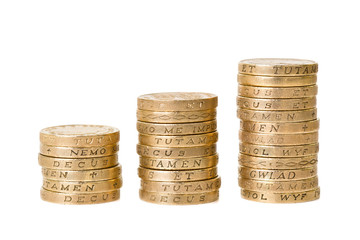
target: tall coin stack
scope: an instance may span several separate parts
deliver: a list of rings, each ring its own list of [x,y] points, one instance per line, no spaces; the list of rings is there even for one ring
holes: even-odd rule
[[[218,138],[216,116],[217,96],[209,93],[159,93],[143,95],[138,97],[137,124],[139,135],[139,143],[136,150],[140,156],[140,166],[137,172],[141,180],[140,198],[145,201],[158,204],[181,205],[202,204],[217,201],[219,197],[219,191],[221,180],[217,173],[218,156],[216,150],[216,143]]]
[[[118,158],[117,153],[119,149],[118,143],[120,136],[119,130],[112,127],[97,125],[65,125],[46,128],[40,131],[40,153],[38,157],[39,163],[42,167],[43,183],[41,191],[41,198],[46,201],[55,203],[80,205],[102,203],[114,201],[120,199],[120,187],[122,186],[121,167],[118,162]]]
[[[249,59],[239,62],[238,87],[238,95],[237,99],[238,109],[238,116],[241,120],[239,136],[240,140],[239,169],[239,185],[242,189],[241,194],[244,199],[261,202],[276,203],[292,203],[312,201],[320,198],[320,190],[318,184],[317,169],[318,137],[319,121],[317,117],[316,101],[317,87],[317,77],[318,65],[315,61],[292,59]]]

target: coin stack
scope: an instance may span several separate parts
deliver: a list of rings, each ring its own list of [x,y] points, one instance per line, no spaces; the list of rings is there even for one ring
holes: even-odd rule
[[[320,198],[320,190],[318,186],[317,168],[318,138],[319,121],[317,117],[316,101],[317,87],[316,83],[318,66],[315,61],[292,59],[249,59],[239,62],[238,87],[238,95],[237,99],[238,111],[238,116],[241,120],[239,136],[240,140],[239,169],[239,185],[242,189],[241,194],[244,199],[261,202],[276,203],[292,203],[312,201]]]
[[[158,204],[183,205],[202,204],[217,201],[219,197],[219,190],[221,181],[217,174],[218,156],[216,150],[216,143],[218,138],[216,116],[217,96],[209,93],[159,93],[143,95],[138,97],[137,124],[137,129],[139,133],[139,143],[136,150],[140,156],[140,166],[137,173],[141,179],[141,188],[139,192],[140,198],[145,201]]]
[[[119,149],[118,143],[120,136],[119,130],[112,127],[97,125],[65,125],[46,128],[40,131],[40,153],[38,157],[39,163],[42,167],[43,183],[41,191],[41,198],[46,201],[56,203],[77,205],[102,203],[114,201],[120,199],[120,187],[122,186],[121,167],[118,162],[118,158],[117,153]]]

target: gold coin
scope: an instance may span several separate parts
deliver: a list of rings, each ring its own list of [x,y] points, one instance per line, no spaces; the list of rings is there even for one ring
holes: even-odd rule
[[[264,192],[271,192],[275,193],[290,192],[299,192],[311,190],[316,189],[318,186],[318,176],[317,178],[316,176],[311,178],[298,180],[286,181],[269,181],[253,180],[242,178],[238,179],[239,185],[242,189]]]
[[[317,154],[302,157],[280,158],[258,157],[243,154],[239,154],[239,164],[246,167],[261,169],[295,169],[311,167],[316,166],[318,162],[318,158]]]
[[[276,134],[264,133],[266,134],[260,133],[253,133],[239,130],[239,138],[242,142],[247,143],[259,145],[274,146],[297,145],[308,144],[312,144],[318,142],[318,132],[306,133],[284,134],[280,134],[274,133]]]
[[[109,145],[113,145],[117,143],[120,138],[120,134],[118,129],[109,126],[97,125],[64,125],[60,126],[56,126],[47,128],[41,130],[40,135],[40,142],[45,145],[55,146],[60,147],[88,147]]]
[[[75,205],[94,204],[110,202],[115,201],[120,199],[120,190],[115,190],[106,192],[96,193],[71,194],[67,193],[61,193],[50,191],[43,189],[41,189],[41,199],[48,202],[63,204],[71,205]]]
[[[317,189],[307,191],[297,192],[292,192],[274,193],[268,192],[252,191],[243,189],[241,190],[241,194],[242,198],[249,200],[260,202],[269,203],[294,203],[307,202],[319,199],[320,197],[320,188],[315,188]]]
[[[289,146],[266,146],[256,145],[245,143],[240,143],[240,153],[253,156],[264,157],[284,157],[282,158],[300,157],[307,156],[317,154],[319,150],[319,145],[318,143],[314,144],[303,145]]]
[[[50,157],[39,154],[38,157],[38,161],[40,166],[47,168],[62,170],[87,170],[107,168],[116,166],[118,163],[118,156],[117,154],[109,156],[104,157],[88,158],[76,159],[62,158],[58,158]]]
[[[143,134],[139,134],[139,144],[144,145],[160,147],[191,147],[211,145],[216,143],[218,139],[218,133],[216,132],[211,132],[213,133],[194,135],[172,136],[149,135]]]
[[[319,130],[319,121],[318,119],[316,120],[300,122],[264,122],[244,121],[240,120],[240,129],[250,132],[259,133],[271,133],[275,134],[280,133],[304,133],[315,132]]]
[[[51,157],[66,158],[84,158],[103,157],[113,155],[117,153],[119,149],[119,145],[118,144],[114,145],[98,146],[94,147],[57,147],[41,144],[40,147],[40,154]]]
[[[238,109],[237,114],[238,118],[245,121],[268,122],[299,122],[315,120],[317,119],[317,110],[318,109],[314,108],[312,109],[297,111],[262,111],[246,109]]]
[[[137,120],[140,121],[144,122],[161,123],[183,123],[202,122],[206,121],[215,120],[216,118],[216,109],[208,109],[210,110],[192,111],[180,111],[162,112],[158,112],[142,110],[137,110]]]
[[[152,147],[138,144],[137,147],[137,151],[138,155],[145,157],[154,158],[172,158],[170,159],[179,158],[190,158],[210,156],[216,154],[216,144],[204,146],[194,147],[180,147],[178,148],[174,147],[170,148],[164,147]]]
[[[109,180],[101,181],[59,181],[48,179],[43,179],[43,189],[49,190],[50,191],[66,193],[91,193],[111,191],[116,189],[120,189],[122,185],[122,180],[121,178],[117,178]]]
[[[238,96],[237,99],[237,104],[239,108],[244,109],[246,109],[268,111],[288,110],[290,111],[295,110],[299,110],[310,109],[316,107],[316,97],[305,98],[293,99],[265,99],[247,98]]]
[[[139,196],[141,200],[148,202],[157,204],[174,205],[188,205],[203,204],[217,201],[219,198],[219,191],[208,192],[204,193],[188,194],[172,194],[166,193],[148,192],[141,190],[139,192]]]
[[[296,98],[313,97],[317,95],[318,88],[317,85],[306,86],[300,87],[261,87],[251,86],[239,85],[238,88],[238,92],[239,96],[251,98],[266,98],[264,99],[273,98],[277,99],[288,98]]]
[[[93,170],[75,171],[56,170],[54,169],[42,168],[42,174],[44,178],[53,180],[66,181],[92,181],[107,180],[117,178],[120,176],[121,172],[121,165],[118,166],[110,168]]]
[[[149,181],[161,181],[159,182],[166,181],[164,182],[172,181],[176,182],[189,181],[196,181],[205,180],[217,177],[217,167],[210,168],[204,169],[193,170],[171,171],[166,171],[147,169],[142,167],[138,167],[138,175],[142,180]]]
[[[272,58],[259,58],[255,59],[248,59],[240,61],[238,67],[239,73],[251,75],[279,76],[297,76],[312,75],[318,73],[318,65],[315,61],[299,59]]]
[[[157,93],[142,95],[138,97],[138,109],[152,111],[195,111],[212,109],[216,108],[218,103],[218,99],[216,95],[210,93],[190,92],[170,92],[166,93]]]
[[[175,136],[184,135],[201,134],[208,133],[216,131],[217,127],[217,123],[216,119],[211,121],[204,122],[198,123],[194,123],[172,124],[157,124],[141,122],[137,121],[137,129],[140,134],[158,135]]]
[[[205,157],[193,158],[168,159],[154,158],[140,157],[140,166],[147,168],[158,170],[183,170],[200,169],[214,167],[217,165],[218,161],[218,156],[217,154]]]
[[[315,75],[301,76],[296,77],[292,76],[288,77],[289,76],[256,76],[252,75],[238,74],[237,76],[237,80],[239,84],[247,86],[264,87],[296,87],[311,86],[316,84],[317,82],[317,76]]]
[[[286,181],[304,179],[310,178],[316,176],[317,172],[317,168],[316,166],[308,168],[295,169],[287,170],[283,169],[279,170],[274,170],[256,169],[240,166],[239,169],[239,177],[254,180],[280,181]]]
[[[217,178],[206,180],[190,182],[186,181],[187,182],[163,182],[151,181],[147,181],[141,180],[141,189],[148,192],[166,193],[177,194],[187,194],[198,193],[211,192],[219,189],[221,185],[221,180],[219,176]]]

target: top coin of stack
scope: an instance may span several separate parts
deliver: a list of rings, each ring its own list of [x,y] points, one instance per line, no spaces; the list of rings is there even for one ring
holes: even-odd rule
[[[156,93],[138,96],[137,125],[139,136],[139,143],[136,150],[140,156],[140,166],[138,170],[141,181],[140,198],[145,201],[161,204],[176,204],[180,205],[191,204],[199,204],[217,201],[220,185],[220,179],[217,175],[217,168],[218,156],[216,152],[216,144],[218,137],[216,129],[216,118],[217,96],[207,93]]]
[[[318,64],[314,61],[294,59],[249,59],[239,62],[238,87],[238,95],[237,99],[238,109],[238,116],[241,120],[239,136],[240,140],[239,169],[239,184],[242,189],[242,197],[253,201],[279,203],[305,202],[318,199],[321,193],[318,186],[317,169],[318,137],[319,122],[316,109],[317,79]]]
[[[120,136],[118,129],[111,127],[99,125],[65,125],[46,128],[40,131],[40,146],[39,163],[42,168],[42,173],[44,178],[41,192],[41,196],[43,200],[56,203],[69,204],[91,204],[108,202],[118,200],[120,196],[120,188],[122,184],[121,171],[121,165],[119,165],[117,154],[119,147],[118,143]]]

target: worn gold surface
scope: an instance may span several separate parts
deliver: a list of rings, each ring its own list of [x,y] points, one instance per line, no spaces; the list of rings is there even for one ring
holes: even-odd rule
[[[301,157],[282,158],[260,157],[252,156],[240,153],[238,158],[240,166],[241,165],[247,167],[259,169],[295,169],[311,167],[316,166],[318,162],[318,158],[317,154]]]
[[[267,146],[257,145],[245,143],[240,143],[240,153],[253,156],[266,157],[285,157],[283,158],[300,157],[307,156],[317,154],[319,150],[319,145],[318,143],[314,144],[303,145],[289,146]]]
[[[279,170],[275,170],[257,169],[240,166],[239,169],[239,177],[254,180],[280,181],[286,181],[303,179],[310,178],[316,176],[317,172],[317,168],[316,166],[307,168],[295,169],[287,170],[283,169]]]
[[[193,170],[171,171],[165,171],[149,169],[141,167],[139,167],[138,170],[138,175],[142,180],[151,181],[166,181],[164,182],[171,181],[177,182],[188,181],[197,181],[209,179],[217,177],[217,167],[210,168],[204,169]]]
[[[43,129],[40,132],[40,142],[45,145],[61,147],[89,147],[109,145],[113,145],[117,143],[120,138],[120,134],[118,129],[109,126],[97,125],[64,125],[60,126],[56,126]]]
[[[191,158],[179,158],[171,159],[153,158],[141,157],[140,155],[140,166],[147,168],[158,170],[183,170],[200,169],[214,167],[217,165],[218,161],[219,158],[217,154],[205,157]]]
[[[250,75],[238,74],[237,76],[237,80],[239,84],[247,86],[264,87],[298,87],[311,86],[316,84],[317,82],[317,76],[315,75],[303,76],[299,77],[275,76],[258,76]]]
[[[238,69],[239,73],[251,75],[279,76],[298,76],[313,75],[318,72],[318,65],[315,61],[309,60],[297,59],[275,58],[258,58],[254,59],[247,59],[240,61],[238,65]]]
[[[318,132],[304,133],[287,134],[267,133],[255,133],[244,131],[239,131],[239,138],[242,142],[247,143],[266,146],[283,146],[292,145],[313,144],[318,142]]]
[[[237,114],[238,118],[239,118],[245,121],[266,122],[299,122],[315,120],[317,119],[317,110],[318,109],[314,108],[312,109],[293,111],[265,111],[246,109],[238,109]]]
[[[250,132],[259,133],[283,134],[285,133],[289,134],[298,133],[304,133],[315,132],[319,130],[319,120],[306,121],[302,122],[262,122],[248,121],[244,121],[240,120],[240,129],[243,130]]]
[[[41,191],[41,196],[42,200],[54,203],[73,205],[96,204],[110,202],[114,201],[119,200],[120,196],[120,192],[119,190],[115,190],[106,192],[96,193],[71,194],[67,193],[60,193],[46,190],[42,188]]]
[[[203,193],[187,194],[172,194],[166,193],[148,192],[141,190],[139,192],[140,199],[144,201],[157,204],[172,205],[188,205],[203,204],[217,201],[219,198],[219,191],[207,192]]]
[[[311,178],[298,180],[286,181],[274,181],[254,180],[242,178],[239,178],[238,181],[240,187],[246,190],[265,192],[279,193],[286,192],[300,192],[315,189],[318,187],[318,177],[316,176]]]
[[[186,123],[201,122],[208,121],[216,119],[216,109],[208,109],[210,110],[192,111],[174,111],[160,112],[141,110],[137,110],[137,119],[138,121],[155,123]]]
[[[120,178],[102,181],[58,181],[44,178],[43,181],[43,188],[50,191],[66,193],[91,193],[111,191],[117,189],[121,188],[122,184],[122,179]]]
[[[121,165],[118,165],[118,166],[110,168],[93,170],[75,171],[62,170],[58,170],[46,168],[42,168],[42,173],[43,177],[49,179],[53,180],[66,181],[95,181],[112,179],[117,178],[120,176],[121,172]]]
[[[98,146],[94,147],[60,147],[52,146],[41,144],[40,147],[40,154],[51,157],[66,158],[84,158],[103,157],[112,155],[116,154],[119,150],[119,146],[118,144],[114,145]]]
[[[159,147],[193,147],[211,145],[216,143],[218,139],[218,133],[216,132],[211,132],[213,133],[203,134],[194,135],[172,136],[149,135],[145,134],[139,134],[139,144],[144,145]]]
[[[141,122],[137,121],[137,129],[140,134],[157,135],[173,136],[188,135],[192,135],[208,133],[213,132],[217,130],[217,120],[213,120],[209,121],[197,123],[193,123],[171,124],[158,124]]]
[[[221,181],[220,177],[219,177],[208,180],[196,181],[188,182],[190,181],[178,182],[165,182],[153,181],[149,181],[141,180],[141,189],[148,192],[168,193],[175,194],[182,194],[201,193],[214,191],[219,189],[221,185]]]
[[[192,111],[205,110],[212,109],[217,107],[218,99],[216,95],[210,93],[190,92],[171,92],[167,93],[156,93],[143,95],[138,97],[138,109],[152,111]]]
[[[138,155],[145,157],[156,158],[166,158],[170,159],[179,158],[190,158],[210,156],[216,154],[216,144],[203,146],[193,147],[158,147],[152,147],[138,144],[137,147],[137,151]]]
[[[79,159],[61,158],[50,157],[39,154],[38,159],[39,165],[43,167],[61,170],[87,170],[107,168],[116,166],[118,163],[118,158],[117,154],[109,156],[104,157],[86,158]]]
[[[279,111],[277,110],[286,111],[303,110],[307,109],[311,109],[316,107],[316,97],[287,99],[267,99],[249,98],[238,96],[237,99],[237,103],[238,107],[242,109],[246,109],[266,111]]]
[[[296,203],[307,202],[319,199],[320,197],[320,188],[315,188],[317,189],[307,191],[295,192],[290,192],[276,193],[256,191],[247,190],[243,189],[241,190],[241,194],[242,198],[249,200],[260,202],[269,203]]]
[[[318,88],[317,85],[306,86],[302,87],[259,87],[253,86],[239,85],[238,88],[238,92],[239,96],[241,96],[251,98],[264,98],[268,99],[275,98],[295,98],[312,97],[317,95]]]

